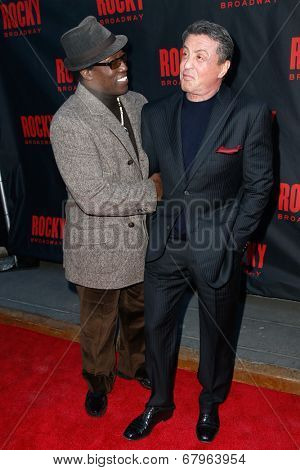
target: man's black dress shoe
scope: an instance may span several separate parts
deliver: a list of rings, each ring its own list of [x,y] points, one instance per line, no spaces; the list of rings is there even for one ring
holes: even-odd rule
[[[147,407],[144,413],[140,415],[131,422],[123,434],[124,437],[129,440],[136,440],[141,439],[149,435],[156,424],[162,421],[165,421],[171,418],[174,410],[169,408],[166,409],[158,407]]]
[[[201,412],[197,424],[196,429],[196,433],[199,441],[208,443],[212,441],[216,435],[218,431],[220,426],[220,422],[218,412],[218,408],[216,405],[211,411],[207,412]]]
[[[151,382],[149,378],[146,370],[144,367],[140,367],[136,372],[135,374],[135,378],[143,387],[147,389],[151,389]]]
[[[147,389],[151,389],[151,382],[144,367],[141,367],[136,371],[134,379],[136,379],[143,387]],[[119,371],[117,371],[117,375],[122,378],[124,379],[131,380],[132,378],[126,375]]]
[[[101,393],[94,393],[90,391],[88,391],[86,396],[85,405],[86,412],[91,416],[94,417],[98,417],[103,416],[107,408],[107,398],[105,394]]]

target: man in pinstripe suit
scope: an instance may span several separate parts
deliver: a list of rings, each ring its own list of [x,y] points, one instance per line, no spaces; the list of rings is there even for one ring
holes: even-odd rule
[[[187,287],[193,285],[199,297],[200,337],[200,364],[197,377],[202,386],[199,402],[200,413],[196,428],[197,438],[203,442],[211,442],[220,428],[218,408],[228,394],[233,374],[235,354],[235,314],[240,284],[241,259],[250,235],[257,227],[269,198],[272,182],[271,118],[267,106],[240,93],[234,95],[222,82],[230,66],[233,52],[233,42],[227,31],[221,26],[205,21],[198,21],[187,28],[183,35],[183,55],[181,63],[181,90],[171,96],[145,106],[142,115],[143,146],[149,156],[151,172],[160,172],[164,189],[164,197],[149,221],[150,237],[146,261],[145,286],[145,309],[147,361],[153,388],[144,413],[139,416],[127,427],[124,436],[129,439],[139,439],[148,435],[156,424],[171,417],[174,409],[173,388],[177,360],[176,349],[178,322],[175,307]]]

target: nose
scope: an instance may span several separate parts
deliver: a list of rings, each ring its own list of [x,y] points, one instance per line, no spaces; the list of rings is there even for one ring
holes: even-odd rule
[[[190,56],[185,56],[187,57],[182,57],[182,65],[183,69],[188,69],[192,68],[193,64],[192,66],[192,60]]]
[[[119,67],[119,70],[123,71],[127,71],[128,69],[127,62],[127,58],[124,59],[126,60],[122,59],[121,58],[121,63]]]

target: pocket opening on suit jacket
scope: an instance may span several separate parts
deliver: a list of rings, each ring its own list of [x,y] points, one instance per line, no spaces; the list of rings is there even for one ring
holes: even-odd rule
[[[216,148],[215,152],[220,155],[236,155],[244,148],[240,145],[235,146],[231,147],[220,146],[217,148]]]

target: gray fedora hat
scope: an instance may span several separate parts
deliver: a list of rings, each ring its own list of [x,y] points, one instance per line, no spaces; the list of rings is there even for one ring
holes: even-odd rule
[[[103,60],[122,49],[128,41],[127,37],[123,35],[116,35],[116,36],[98,22],[96,18],[92,16],[88,16],[75,27],[63,34],[60,40],[67,56],[64,61],[65,67],[71,71],[79,71],[95,63]]]

